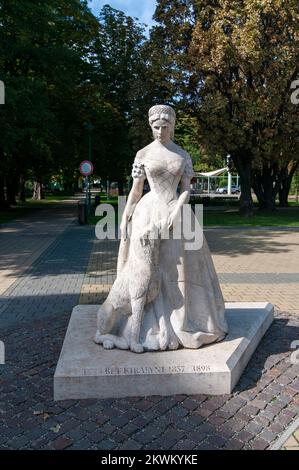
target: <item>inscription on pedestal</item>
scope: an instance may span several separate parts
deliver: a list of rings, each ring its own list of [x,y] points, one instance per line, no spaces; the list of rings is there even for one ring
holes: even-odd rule
[[[145,366],[135,367],[137,366],[117,367],[93,368],[88,367],[83,369],[83,375],[90,375],[92,374],[108,376],[123,375],[145,375],[168,374],[173,374],[196,373],[205,373],[211,371],[211,366],[207,364],[198,364],[196,365],[187,365],[189,366],[181,365],[157,366]]]

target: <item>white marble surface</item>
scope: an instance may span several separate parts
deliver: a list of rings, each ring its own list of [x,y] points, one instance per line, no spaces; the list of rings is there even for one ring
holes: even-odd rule
[[[92,341],[96,321],[97,305],[83,305],[75,307],[72,314],[55,374],[54,379],[54,400],[89,398],[112,398],[134,396],[189,394],[207,394],[214,395],[230,393],[234,387],[261,339],[273,321],[273,306],[268,303],[227,303],[225,311],[230,334],[221,342],[212,344],[199,349],[180,349],[169,351],[146,352],[140,355],[129,351],[107,350]]]

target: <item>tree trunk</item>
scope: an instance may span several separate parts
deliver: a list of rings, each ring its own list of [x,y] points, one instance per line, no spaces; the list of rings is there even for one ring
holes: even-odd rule
[[[5,208],[8,206],[5,191],[5,182],[4,169],[1,164],[0,169],[0,208]],[[0,164],[2,163],[3,165],[4,157],[4,151],[2,147],[0,145]]]
[[[250,158],[244,159],[242,155],[232,155],[233,160],[238,173],[240,177],[241,196],[240,197],[240,211],[244,216],[249,217],[253,215],[253,204],[251,192],[251,173],[252,167]]]
[[[260,209],[273,211],[275,208],[275,202],[277,191],[275,185],[276,180],[278,175],[277,164],[272,165],[264,164],[262,168],[254,171],[252,176],[252,186],[255,193],[257,197]]]
[[[290,185],[286,184],[282,184],[282,186],[279,191],[279,206],[282,207],[288,207],[288,198],[290,187]]]
[[[0,208],[7,208],[8,206],[7,199],[6,201],[5,188],[5,182],[4,177],[0,175]]]
[[[25,187],[25,180],[24,176],[21,175],[20,177],[19,186],[19,197],[20,201],[25,202],[26,202]]]
[[[33,186],[33,194],[32,199],[35,200],[41,200],[42,198],[42,186],[40,182],[36,181],[34,181]]]
[[[264,197],[261,179],[261,172],[257,171],[255,171],[253,172],[252,183],[252,187],[254,192],[256,196],[258,201],[259,207],[262,207],[264,204]]]
[[[16,195],[18,191],[18,179],[15,177],[11,177],[7,183],[7,201],[9,205],[17,205],[16,196]]]
[[[16,196],[16,191],[14,187],[9,185],[7,189],[7,202],[9,206],[15,206],[17,205]]]
[[[295,173],[299,164],[299,161],[295,162],[293,162],[289,165],[281,170],[279,190],[278,189],[279,199],[279,206],[282,207],[288,207],[288,197],[291,186],[292,180]]]
[[[121,180],[120,180],[117,182],[118,186],[118,192],[119,196],[123,196],[124,194],[124,182]]]

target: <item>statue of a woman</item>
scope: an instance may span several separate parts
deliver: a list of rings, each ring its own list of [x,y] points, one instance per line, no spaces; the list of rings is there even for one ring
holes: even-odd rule
[[[207,244],[204,237],[201,248],[188,250],[184,237],[177,238],[171,235],[174,226],[180,215],[182,206],[189,200],[190,181],[194,174],[189,154],[173,142],[175,121],[175,112],[170,106],[161,105],[152,107],[149,111],[149,122],[153,132],[154,141],[137,153],[133,166],[133,185],[127,201],[120,228],[122,234],[118,258],[117,277],[106,300],[98,311],[98,328],[94,340],[106,348],[130,349],[135,352],[183,348],[199,348],[203,345],[223,340],[227,332],[224,303],[218,280]],[[147,178],[151,190],[142,197],[144,184]],[[170,237],[162,237],[164,229],[169,231]],[[180,197],[176,192],[180,184]],[[191,218],[193,213],[188,205]]]

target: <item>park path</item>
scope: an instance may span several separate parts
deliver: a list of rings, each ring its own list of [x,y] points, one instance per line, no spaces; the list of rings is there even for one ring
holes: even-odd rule
[[[0,295],[2,295],[26,270],[57,237],[74,221],[76,205],[76,200],[70,200],[53,206],[34,210],[29,214],[23,217],[18,218],[11,222],[0,225]]]
[[[76,219],[77,215],[77,199],[73,199],[61,202],[48,208],[34,211],[25,217],[21,218],[0,226],[0,327],[5,327],[12,323],[26,321],[61,312],[69,312],[78,301],[84,276],[88,261],[92,244],[93,227],[79,226]]]

